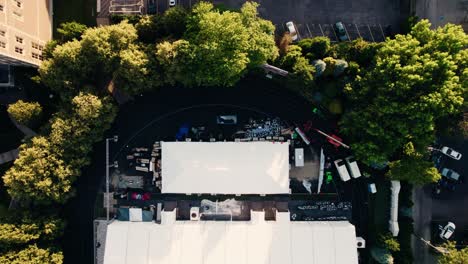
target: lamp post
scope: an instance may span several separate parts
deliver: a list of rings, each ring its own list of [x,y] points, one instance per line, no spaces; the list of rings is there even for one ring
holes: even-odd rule
[[[107,209],[106,212],[106,217],[107,223],[109,223],[110,217],[110,206],[109,187],[109,169],[110,167],[114,167],[116,165],[109,165],[109,142],[112,141],[115,143],[118,141],[118,137],[119,136],[115,135],[111,138],[106,138],[106,205]]]

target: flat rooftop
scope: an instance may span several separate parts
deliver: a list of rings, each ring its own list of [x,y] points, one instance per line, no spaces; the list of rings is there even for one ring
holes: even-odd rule
[[[162,193],[190,193],[235,194],[289,194],[289,142],[161,142],[162,150],[161,168],[163,177],[162,182]]]

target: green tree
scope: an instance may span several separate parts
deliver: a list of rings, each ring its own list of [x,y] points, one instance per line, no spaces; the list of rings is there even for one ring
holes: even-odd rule
[[[177,73],[170,77],[186,86],[202,85],[207,86],[221,85],[226,86],[232,86],[245,74],[248,68],[257,66],[271,59],[275,59],[278,53],[273,36],[274,28],[271,22],[261,19],[257,15],[257,5],[250,2],[244,4],[240,13],[227,11],[222,13],[212,7],[211,3],[201,2],[194,7],[187,21],[187,30],[183,39],[170,44],[165,42],[157,46],[165,50],[157,51],[158,59],[165,68],[167,77],[172,73]]]
[[[38,245],[31,245],[26,248],[21,250],[19,250],[6,252],[6,253],[0,256],[0,263],[5,264],[11,264],[40,263],[59,264],[63,263],[63,256],[62,252],[55,252],[50,249],[43,249],[36,246]]]
[[[435,168],[433,163],[426,158],[415,150],[411,141],[404,146],[402,159],[394,161],[389,163],[389,170],[386,175],[393,180],[400,180],[407,181],[412,184],[418,185],[422,185],[440,180],[441,176],[437,169]]]
[[[28,126],[32,126],[38,123],[42,115],[42,108],[39,103],[35,102],[25,102],[20,100],[15,103],[8,106],[8,112],[15,120],[21,124]]]
[[[0,250],[8,249],[18,245],[25,244],[31,241],[39,239],[40,234],[40,230],[38,224],[20,224],[2,223],[0,226]]]
[[[322,59],[327,55],[331,48],[331,43],[329,38],[327,37],[316,37],[314,38],[306,38],[299,41],[298,44],[302,49],[303,53],[303,55],[307,57],[309,60]]]
[[[438,263],[441,264],[464,264],[468,263],[468,247],[465,247],[459,250],[455,247],[455,243],[450,241],[446,243],[441,247],[445,248],[448,252],[440,255],[438,259]]]
[[[188,13],[184,8],[180,6],[176,6],[165,11],[162,18],[162,24],[164,28],[166,35],[169,35],[174,38],[178,39],[182,37],[186,30],[186,28]]]
[[[37,202],[62,201],[66,200],[70,191],[74,176],[73,170],[59,156],[52,152],[48,138],[39,136],[32,139],[31,143],[23,144],[20,148],[20,152],[19,156],[15,161],[13,166],[7,171],[3,177],[5,186],[8,187],[8,192],[14,199],[24,199],[28,200],[32,198]]]
[[[396,252],[400,251],[400,245],[396,238],[394,237],[389,233],[385,234],[383,234],[379,236],[379,241],[378,241],[381,246],[387,249],[391,252]]]
[[[437,120],[459,112],[463,103],[464,88],[460,80],[466,71],[467,53],[462,51],[468,44],[468,37],[464,32],[461,27],[449,24],[436,30],[431,30],[429,22],[423,20],[416,25],[409,35],[397,35],[395,39],[387,39],[377,53],[375,66],[356,78],[354,82],[346,87],[345,91],[350,102],[350,107],[343,117],[341,124],[342,131],[352,139],[351,145],[357,157],[368,164],[385,162],[393,158],[402,147],[411,140],[418,149],[423,149],[432,142],[435,131],[435,125]],[[399,168],[406,164],[396,163],[393,168]],[[420,162],[420,168],[427,168],[424,163]],[[432,174],[430,170],[425,171]]]
[[[61,23],[59,27],[57,28],[58,38],[59,38],[61,43],[63,43],[74,40],[74,39],[79,40],[80,40],[81,36],[85,31],[87,28],[87,26],[74,21],[73,22],[69,22]]]
[[[143,15],[135,26],[137,31],[138,37],[142,42],[149,43],[155,43],[157,39],[161,38],[165,35],[165,31],[161,16],[157,15]]]

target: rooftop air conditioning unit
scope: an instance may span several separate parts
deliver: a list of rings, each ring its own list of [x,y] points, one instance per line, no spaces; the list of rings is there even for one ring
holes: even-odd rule
[[[357,244],[357,248],[365,248],[365,241],[362,237],[358,237],[356,238]]]
[[[191,207],[190,212],[190,220],[193,221],[199,221],[200,219],[200,208],[198,207]]]

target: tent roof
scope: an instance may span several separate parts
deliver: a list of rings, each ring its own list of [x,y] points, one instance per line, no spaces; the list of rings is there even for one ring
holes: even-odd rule
[[[250,222],[236,221],[171,221],[161,224],[142,222],[124,222],[114,221],[108,227],[104,260],[104,264],[125,264],[129,263],[148,264],[154,263],[163,264],[180,264],[184,263],[199,264],[237,264],[242,263],[251,264],[320,264],[358,263],[355,229],[349,222],[290,222],[287,216],[276,218],[280,221],[264,221],[261,216]]]
[[[162,142],[162,193],[201,193],[224,194],[284,194],[289,193],[289,143],[257,142]]]

